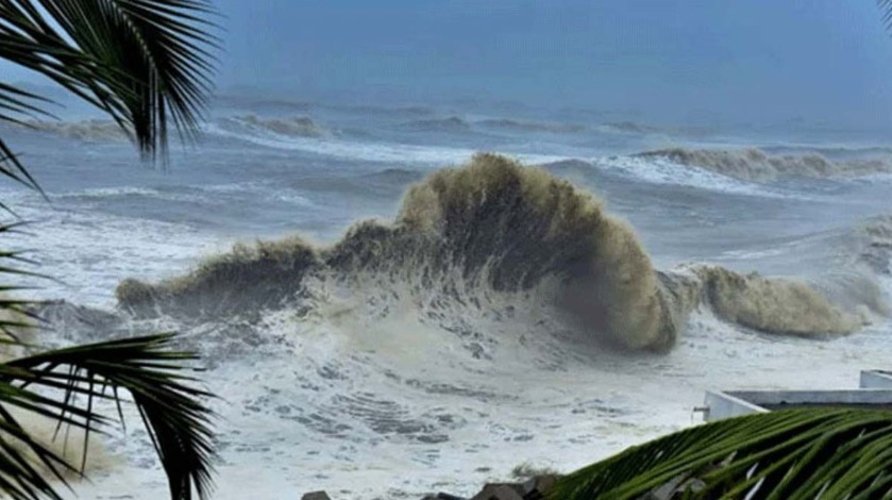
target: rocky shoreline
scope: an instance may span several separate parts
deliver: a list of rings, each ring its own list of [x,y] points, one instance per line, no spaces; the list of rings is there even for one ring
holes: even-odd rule
[[[443,492],[425,495],[421,500],[544,500],[548,490],[553,487],[560,476],[553,474],[546,474],[532,477],[523,482],[488,483],[478,493],[471,497],[458,496]],[[323,491],[317,491],[304,494],[300,500],[335,500]]]

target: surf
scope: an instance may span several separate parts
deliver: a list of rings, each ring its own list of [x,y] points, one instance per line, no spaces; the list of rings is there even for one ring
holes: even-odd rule
[[[140,319],[168,315],[189,323],[230,316],[255,317],[265,310],[312,311],[334,290],[380,304],[366,313],[386,317],[391,303],[412,304],[419,318],[440,318],[445,325],[466,311],[496,310],[506,306],[536,309],[578,338],[619,350],[669,351],[684,330],[689,315],[699,308],[709,308],[726,322],[769,333],[814,337],[850,334],[865,324],[864,316],[832,303],[825,294],[802,281],[741,274],[718,266],[699,264],[658,271],[629,223],[607,211],[602,200],[543,170],[495,154],[479,154],[464,166],[441,169],[408,189],[394,221],[365,220],[354,224],[339,241],[327,246],[314,245],[297,236],[253,245],[237,245],[231,252],[209,258],[188,274],[151,284],[128,278],[115,291],[121,309]]]

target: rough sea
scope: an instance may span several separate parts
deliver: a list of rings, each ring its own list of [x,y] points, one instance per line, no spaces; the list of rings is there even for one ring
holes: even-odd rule
[[[167,164],[142,164],[132,145],[106,122],[80,117],[1,130],[45,190],[49,200],[6,182],[0,189],[0,199],[30,223],[24,235],[4,236],[4,248],[35,249],[36,270],[60,281],[39,281],[31,297],[60,300],[40,341],[56,346],[159,331],[181,330],[184,346],[202,353],[206,387],[216,394],[218,453],[215,499],[289,499],[324,488],[336,499],[417,498],[436,490],[469,495],[489,480],[510,479],[517,465],[568,472],[629,446],[701,421],[694,411],[707,389],[854,388],[861,369],[886,368],[892,352],[892,328],[886,304],[892,291],[892,143],[845,131],[653,126],[594,111],[451,105],[323,103],[226,96],[215,101],[198,144],[172,147]],[[80,498],[154,499],[166,491],[166,481],[135,413],[129,411],[129,426],[100,440],[101,457],[75,489]],[[489,179],[477,186],[474,175],[440,185],[425,179],[444,168],[466,166],[477,152],[492,152],[548,172],[536,182],[570,182],[562,200],[576,200],[638,236],[631,250],[603,249],[591,222],[577,224],[559,202],[535,204],[529,218],[512,217],[532,193],[524,168],[511,163],[505,188]],[[605,328],[613,340],[634,335],[628,321],[646,313],[612,293],[637,293],[639,273],[645,298],[678,296],[677,277],[698,277],[700,285],[683,285],[697,297],[686,306],[658,306],[675,313],[670,345],[604,345]],[[297,241],[277,252],[307,251],[313,265],[284,269],[277,280],[257,283],[271,264],[248,249],[256,241]],[[591,295],[575,306],[597,311],[599,321],[574,321],[554,302],[579,269],[594,276],[595,287],[573,286],[574,297]],[[116,288],[130,278],[165,296],[141,310],[117,299]],[[236,255],[236,271],[192,287],[196,270],[215,255]],[[598,279],[640,249],[653,268],[638,266],[604,284]],[[421,182],[442,198],[428,202],[406,191]],[[349,228],[369,218],[377,221],[364,236]],[[523,230],[527,222],[544,221],[541,230]]]

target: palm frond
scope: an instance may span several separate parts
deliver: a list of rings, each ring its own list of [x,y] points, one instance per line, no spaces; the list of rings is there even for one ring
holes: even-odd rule
[[[168,124],[172,122],[182,139],[193,138],[212,85],[210,77],[215,59],[211,51],[217,47],[219,41],[206,31],[214,25],[207,18],[212,11],[209,0],[1,0],[0,5],[0,57],[42,74],[104,111],[133,136],[142,154],[151,155],[167,149]],[[42,109],[31,94],[5,83],[0,89],[0,110],[6,109],[14,115],[41,113]],[[1,153],[16,162],[16,156],[6,147]]]
[[[40,96],[6,83],[0,82],[0,121],[3,121],[20,125],[27,125],[24,118],[34,118],[40,116],[53,117],[39,106],[50,101]],[[0,174],[34,189],[41,190],[37,184],[24,167],[18,157],[0,137]],[[0,34],[0,46],[4,43]],[[0,208],[8,210],[3,204]]]
[[[658,498],[756,498],[779,499],[848,498],[879,498],[892,493],[892,412],[858,409],[793,409],[724,420],[684,430],[627,450],[611,458],[576,471],[562,479],[549,494],[551,499],[576,500],[601,498],[618,499],[649,498],[659,492]]]
[[[19,155],[15,154],[4,141],[0,137],[0,175],[4,176],[14,181],[36,190],[42,193],[40,186],[26,169],[20,159]],[[0,208],[14,214],[5,204],[0,203]],[[0,120],[5,119],[1,115]],[[16,121],[14,120],[5,120],[8,121]]]
[[[111,400],[117,405],[118,419],[123,420],[119,391],[126,391],[138,411],[153,442],[168,479],[171,498],[175,500],[190,500],[195,493],[204,500],[210,493],[213,453],[212,413],[203,401],[212,395],[194,386],[194,379],[185,374],[184,363],[197,358],[193,353],[171,350],[172,334],[162,334],[79,346],[51,351],[14,360],[0,365],[0,448],[0,489],[18,499],[59,498],[47,479],[34,469],[39,464],[65,483],[63,472],[82,469],[86,459],[85,454],[79,468],[32,439],[5,407],[14,406],[84,430],[87,441],[92,432],[102,431],[114,418],[100,413],[95,404],[97,400]],[[36,457],[36,464],[12,444],[15,440]]]
[[[210,0],[0,0],[0,58],[41,74],[108,114],[137,144],[142,155],[154,158],[167,150],[169,124],[173,125],[183,140],[193,139],[211,87],[213,53],[219,41],[206,31],[214,25],[206,19],[211,12]],[[212,437],[209,411],[202,401],[210,394],[191,387],[192,380],[181,372],[194,355],[171,350],[169,334],[82,346],[47,352],[0,364],[0,490],[16,499],[59,498],[39,465],[64,482],[64,472],[78,469],[31,437],[7,407],[14,406],[83,430],[87,440],[92,432],[101,431],[112,419],[100,414],[93,402],[110,398],[117,404],[118,418],[123,419],[119,391],[128,392],[149,432],[169,481],[172,499],[206,498],[211,481]],[[7,82],[0,82],[0,120],[26,126],[28,118],[51,116],[43,107],[50,101]],[[13,299],[4,293],[18,288],[0,285],[0,344],[24,345],[15,333],[40,320],[32,310],[33,302]],[[0,138],[0,174],[40,191],[17,154]],[[40,276],[19,266],[29,261],[19,252],[0,252],[0,276]],[[0,225],[0,233],[15,231],[16,225]]]
[[[34,279],[55,281],[50,277],[32,270],[38,263],[28,256],[32,252],[25,250],[0,250],[0,296],[0,346],[11,344],[27,347],[27,342],[19,334],[31,331],[43,321],[35,312],[35,307],[40,303],[37,301],[17,298],[13,293],[36,288],[22,284],[24,280]],[[0,223],[0,236],[15,234],[26,234],[21,229],[28,224],[24,220],[6,224]]]

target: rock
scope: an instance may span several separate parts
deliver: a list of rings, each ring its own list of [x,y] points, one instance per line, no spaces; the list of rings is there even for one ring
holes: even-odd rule
[[[470,500],[524,500],[523,489],[523,485],[511,483],[492,483],[484,486],[482,490]]]
[[[543,500],[547,491],[553,487],[559,478],[559,476],[552,474],[543,474],[545,475],[535,476],[523,483],[491,483],[486,485],[478,494],[471,498],[471,500]]]
[[[466,498],[453,495],[446,493],[441,492],[434,495],[427,495],[421,499],[424,500],[467,500]]]
[[[304,494],[301,498],[301,500],[332,500],[325,491],[315,491],[317,492],[312,492]]]
[[[559,478],[559,476],[552,474],[548,474],[537,476],[531,478],[523,484],[523,500],[540,500],[545,498],[545,494],[555,485]]]

